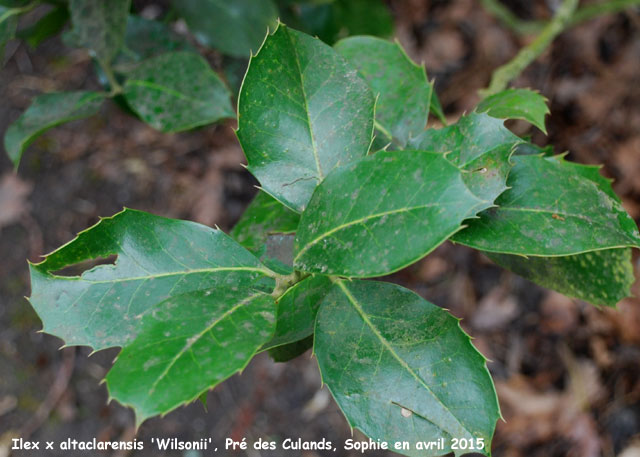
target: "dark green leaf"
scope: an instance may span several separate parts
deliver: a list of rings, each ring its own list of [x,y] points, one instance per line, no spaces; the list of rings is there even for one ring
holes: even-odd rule
[[[317,319],[314,349],[323,379],[352,427],[358,428],[370,437],[391,443],[405,440],[411,444],[411,449],[399,452],[412,456],[439,456],[453,451],[457,455],[465,454],[468,450],[451,450],[452,437],[471,440],[484,439],[485,448],[482,453],[488,456],[496,422],[500,415],[495,391],[483,357],[472,345],[468,336],[462,331],[456,318],[410,291],[393,284],[368,281],[348,281],[339,280],[329,296],[322,302]],[[416,443],[436,440],[444,437],[445,450],[416,450]]]
[[[443,125],[447,126],[447,120],[440,102],[434,87],[431,98],[430,109],[431,114],[435,115],[440,121]]]
[[[124,95],[129,105],[143,120],[156,129],[165,132],[178,132],[214,122],[221,119],[234,117],[229,91],[221,80],[202,57],[190,52],[172,52],[153,57],[145,61],[128,74],[128,78],[124,86]]]
[[[302,216],[297,234],[294,264],[300,270],[315,273],[361,277],[381,276],[398,270],[420,259],[461,228],[462,221],[491,206],[497,194],[488,199],[482,199],[472,193],[467,186],[461,170],[438,153],[419,151],[394,152],[382,151],[350,165],[334,170],[317,189]],[[485,174],[490,177],[495,170],[486,170]]]
[[[266,241],[260,257],[261,261],[272,270],[280,274],[288,275],[293,273],[293,257],[295,234],[291,233],[287,234],[273,234],[267,235]]]
[[[281,24],[275,32],[267,38],[259,53],[251,59],[239,98],[239,129],[237,133],[248,161],[250,171],[260,180],[263,189],[289,207],[297,211],[303,210],[316,186],[335,167],[365,156],[371,143],[373,128],[374,98],[366,84],[340,55],[319,40],[288,28]]]
[[[106,95],[102,93],[89,91],[81,91],[77,92],[65,92],[44,94],[35,98],[29,107],[7,130],[4,137],[4,146],[15,167],[18,167],[24,149],[38,136],[48,129],[63,123],[92,116],[96,114],[104,101]]]
[[[198,52],[185,39],[174,32],[165,24],[157,21],[149,20],[143,18],[135,15],[129,15],[127,22],[125,40],[123,49],[116,59],[113,65],[115,71],[122,73],[128,73],[140,62],[146,59],[157,56],[164,53],[176,51],[187,51]]]
[[[320,303],[330,290],[333,285],[327,276],[311,276],[290,287],[277,303],[277,322],[275,334],[272,339],[262,349],[267,349],[292,343],[303,339],[313,334],[314,325],[318,308]]]
[[[4,50],[6,43],[14,37],[18,23],[18,14],[15,14],[15,10],[14,10],[0,6],[0,66],[4,61]]]
[[[194,295],[189,294],[219,287],[242,291],[247,297],[253,290],[270,291],[275,283],[267,276],[272,274],[251,254],[224,233],[192,222],[172,220],[128,209],[110,218],[103,219],[93,227],[79,234],[77,238],[47,256],[42,263],[31,265],[32,292],[30,301],[43,322],[45,332],[58,336],[69,345],[88,345],[97,350],[108,347],[123,346],[133,341],[140,332],[140,317],[153,312],[164,301],[180,308],[188,306]],[[79,276],[61,276],[55,271],[87,260],[117,255],[115,265],[101,265],[84,272]]]
[[[411,148],[445,153],[450,161],[460,167],[464,167],[496,147],[504,145],[512,146],[523,141],[504,127],[503,121],[484,114],[472,113],[460,118],[456,124],[439,129],[428,129],[408,143]]]
[[[551,257],[525,257],[517,255],[486,253],[496,263],[534,282],[562,293],[568,296],[584,300],[596,305],[614,306],[619,301],[630,294],[630,288],[635,280],[631,263],[631,248],[596,251],[569,256]],[[617,202],[621,202],[612,189],[610,180],[602,176],[599,171],[600,167],[575,164],[571,164],[574,171],[597,185],[598,189],[605,193]]]
[[[424,67],[416,65],[406,54],[398,43],[368,36],[346,38],[335,45],[335,49],[352,64],[365,79],[377,98],[375,117],[378,130],[389,140],[393,140],[401,148],[405,146],[410,138],[422,133],[426,126],[431,103],[432,87],[428,80]]]
[[[564,161],[560,156],[550,157],[528,155],[512,157],[515,163],[507,183],[511,188],[499,197],[496,203],[497,207],[481,213],[479,218],[470,222],[468,228],[454,236],[453,240],[474,248],[490,252],[539,256],[556,256],[571,255],[598,250],[638,246],[640,239],[635,223],[622,207],[620,203],[601,190],[597,184],[584,176],[585,170],[579,165]]]
[[[240,219],[231,231],[230,235],[246,248],[254,252],[258,250],[266,243],[267,235],[275,233],[287,234],[288,233],[294,233],[297,228],[300,218],[299,214],[294,212],[287,208],[278,201],[266,193],[261,191],[256,196],[247,208]]]
[[[58,34],[69,20],[69,12],[65,6],[59,6],[52,10],[31,26],[21,30],[18,35],[22,39],[26,41],[32,48],[36,48],[46,39]]]
[[[297,22],[307,34],[319,37],[325,43],[332,44],[342,38],[353,35],[371,35],[387,38],[393,34],[393,19],[388,8],[382,0],[336,0],[331,2],[308,2],[304,4],[297,5],[296,12],[298,13]]]
[[[477,113],[485,112],[491,116],[501,119],[522,119],[527,121],[534,125],[546,133],[545,121],[545,117],[549,112],[545,98],[537,92],[527,89],[508,89],[488,97],[480,102],[476,109]]]
[[[172,5],[185,20],[189,28],[199,42],[207,46],[215,48],[226,54],[238,57],[249,57],[251,53],[257,51],[268,29],[275,29],[279,12],[271,0],[236,0],[232,1],[224,0],[175,0]]]
[[[118,54],[123,45],[128,13],[131,0],[69,0],[69,7],[73,26],[72,33],[72,40],[76,45],[87,48],[92,51],[96,58],[105,65],[109,65],[114,57]]]
[[[275,347],[268,350],[269,356],[276,362],[287,362],[303,354],[308,350],[313,347],[313,334],[301,340],[281,346]]]
[[[519,275],[543,286],[560,292],[567,296],[584,300],[595,305],[615,306],[620,300],[630,295],[630,289],[635,279],[631,259],[631,248],[595,251],[571,256],[549,257],[526,257],[504,254],[486,253],[488,257],[499,265],[514,272]]]
[[[213,387],[244,368],[263,343],[271,337],[275,321],[273,298],[267,294],[249,291],[242,288],[234,290],[227,286],[192,292],[170,298],[156,306],[153,311],[142,317],[138,337],[122,350],[106,379],[110,396],[122,403],[134,407],[137,425],[152,416],[166,413],[183,404],[191,402]]]

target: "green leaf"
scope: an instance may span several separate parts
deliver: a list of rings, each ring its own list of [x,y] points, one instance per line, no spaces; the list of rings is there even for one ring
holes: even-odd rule
[[[312,335],[301,340],[281,346],[275,347],[268,350],[269,356],[276,362],[287,362],[303,354],[308,350],[313,347],[314,336]]]
[[[266,294],[242,289],[232,290],[228,286],[195,291],[170,298],[156,306],[153,311],[143,316],[139,336],[121,351],[106,379],[110,396],[122,403],[134,407],[137,425],[152,416],[166,413],[181,405],[195,400],[208,390],[244,368],[262,345],[272,334],[275,321],[273,297]]]
[[[284,206],[280,202],[264,192],[260,191],[249,205],[239,220],[230,233],[230,235],[246,248],[254,252],[259,250],[266,242],[268,234],[278,233],[283,234],[294,233],[297,228],[300,218],[299,214],[292,211]]]
[[[381,151],[351,165],[334,170],[317,189],[302,216],[297,234],[294,266],[300,270],[315,273],[353,277],[373,277],[392,273],[420,259],[461,228],[462,221],[491,206],[496,195],[486,200],[474,195],[465,184],[462,171],[439,153],[420,151],[403,151],[397,152]],[[486,175],[492,174],[494,170],[487,170]]]
[[[631,262],[631,248],[622,248],[597,251],[568,256],[552,257],[525,257],[516,255],[484,253],[499,265],[514,272],[527,279],[571,297],[587,301],[595,305],[615,306],[620,300],[630,295],[630,289],[635,279]],[[600,167],[577,164],[571,164],[573,171],[596,184],[599,190],[605,193],[619,203],[620,201],[611,186],[611,180],[602,176],[599,171]]]
[[[416,149],[434,151],[444,153],[451,162],[460,167],[464,167],[498,146],[518,144],[524,142],[504,127],[504,122],[483,113],[472,113],[460,118],[457,123],[440,129],[429,129],[409,141],[409,146]]]
[[[88,345],[97,350],[109,347],[128,345],[141,331],[141,316],[151,313],[164,301],[180,308],[187,307],[197,292],[208,291],[218,287],[238,290],[249,295],[256,291],[271,291],[274,285],[270,272],[251,254],[224,233],[195,223],[168,219],[128,209],[112,217],[103,219],[93,227],[79,234],[77,238],[47,256],[43,262],[31,266],[32,295],[29,300],[43,322],[44,331],[62,338],[69,345]],[[62,276],[54,272],[83,261],[111,256],[118,255],[115,264],[100,265],[84,272],[79,276]]]
[[[387,138],[394,141],[401,148],[406,145],[410,137],[415,137],[425,129],[431,104],[432,86],[429,82],[424,67],[414,64],[398,43],[368,36],[346,38],[335,45],[335,49],[352,64],[365,79],[377,98],[375,117],[377,129]]]
[[[44,94],[35,98],[29,107],[7,130],[4,137],[4,145],[9,157],[17,169],[23,152],[35,138],[47,130],[63,123],[92,116],[97,113],[105,99],[106,94],[92,91],[79,91],[77,92],[65,92]]]
[[[18,14],[16,14],[16,10],[0,6],[0,65],[4,64],[4,49],[7,42],[14,38],[18,23]]]
[[[276,31],[268,37],[258,54],[251,59],[239,98],[239,128],[237,134],[248,161],[249,169],[259,180],[264,190],[295,211],[302,211],[307,204],[315,187],[336,166],[345,164],[366,155],[372,140],[374,107],[374,97],[364,81],[333,49],[318,40],[280,24]]]
[[[102,64],[109,65],[114,57],[118,54],[123,45],[128,13],[131,0],[69,0],[69,9],[73,26],[71,39],[77,45],[89,49]]]
[[[614,306],[621,300],[630,295],[630,289],[635,280],[631,258],[631,248],[610,249],[569,256],[551,257],[526,257],[505,254],[485,253],[489,258],[499,265],[529,280],[573,298],[584,300],[595,305]]]
[[[352,427],[358,428],[373,439],[389,442],[408,441],[412,449],[398,452],[411,456],[438,456],[451,452],[460,455],[469,451],[451,449],[451,438],[475,440],[480,437],[485,443],[484,454],[489,456],[494,428],[500,414],[494,387],[483,357],[471,344],[469,336],[462,331],[456,318],[410,291],[399,286],[383,282],[338,280],[332,292],[322,303],[317,319],[314,348],[323,379]],[[416,450],[416,443],[436,440],[444,437],[445,450]]]
[[[221,119],[234,117],[229,91],[216,73],[212,71],[207,62],[199,55],[189,52],[172,52],[153,57],[143,62],[130,73],[124,87],[124,95],[127,102],[131,107],[146,123],[163,132],[177,132],[212,123]]]
[[[640,242],[640,237],[634,221],[625,211],[617,200],[612,198],[593,181],[584,177],[585,170],[579,165],[564,161],[560,156],[551,157],[527,155],[512,157],[515,163],[507,183],[511,188],[500,196],[496,201],[497,206],[480,214],[478,219],[469,222],[469,227],[453,237],[454,241],[484,251],[500,253],[539,256],[556,256],[571,255],[598,250],[638,246]]]
[[[501,119],[522,119],[527,121],[536,126],[546,134],[545,120],[545,116],[550,113],[545,97],[536,92],[529,89],[508,89],[490,96],[481,101],[475,110],[480,113],[485,112],[491,116]]]
[[[447,121],[441,104],[434,88],[431,98],[430,109],[431,114],[435,115],[440,121],[443,125],[447,126]]]
[[[273,29],[277,26],[278,10],[271,0],[236,0],[232,1],[224,0],[175,0],[172,5],[185,20],[189,28],[199,42],[206,46],[212,47],[224,53],[237,57],[249,57],[251,53],[257,51],[268,29]]]
[[[268,349],[293,343],[312,335],[319,304],[332,288],[332,282],[325,276],[311,276],[297,283],[283,294],[277,302],[277,323],[274,336],[262,349]]]
[[[197,53],[196,49],[192,46],[182,37],[174,32],[166,24],[156,21],[148,20],[136,15],[129,15],[127,22],[124,46],[121,52],[116,59],[113,65],[115,71],[126,74],[138,65],[143,60],[169,52],[180,51],[191,51]]]
[[[69,19],[69,12],[65,6],[58,6],[44,16],[34,24],[21,30],[18,35],[22,39],[26,41],[32,48],[36,48],[45,40],[59,33],[68,21]]]

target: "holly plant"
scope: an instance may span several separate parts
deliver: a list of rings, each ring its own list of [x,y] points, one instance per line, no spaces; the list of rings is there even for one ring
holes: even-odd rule
[[[375,440],[411,443],[411,449],[398,451],[411,456],[431,456],[453,451],[457,456],[472,450],[488,455],[500,407],[484,356],[476,350],[455,316],[399,285],[369,278],[385,277],[418,261],[447,240],[479,250],[498,264],[534,282],[598,306],[613,306],[629,293],[632,281],[631,248],[640,246],[638,229],[597,167],[573,163],[512,133],[504,124],[505,119],[522,119],[545,131],[545,97],[529,89],[508,89],[485,98],[474,111],[441,128],[426,128],[430,112],[441,118],[440,107],[424,68],[412,62],[397,43],[367,36],[348,37],[332,46],[280,23],[251,59],[239,94],[237,136],[246,156],[249,171],[261,182],[260,191],[230,235],[193,222],[169,219],[130,209],[104,219],[30,267],[32,286],[30,301],[42,320],[45,332],[62,338],[66,345],[86,345],[95,349],[122,348],[105,380],[110,397],[134,409],[137,424],[193,401],[235,373],[241,372],[255,355],[267,350],[276,361],[286,361],[312,347],[322,378],[350,424]],[[74,276],[64,273],[69,265],[117,255],[115,263],[98,265]],[[444,438],[445,450],[420,450],[415,443]],[[142,75],[124,86],[132,94],[150,87]],[[193,67],[193,92],[208,70]],[[463,440],[471,445],[465,450],[452,444]]]

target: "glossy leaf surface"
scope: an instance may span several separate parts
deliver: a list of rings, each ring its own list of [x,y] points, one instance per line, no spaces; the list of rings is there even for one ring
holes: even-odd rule
[[[546,133],[545,120],[545,116],[550,112],[544,97],[537,92],[527,89],[508,89],[490,96],[481,101],[475,110],[480,113],[485,112],[491,116],[501,119],[522,119],[527,121],[534,125]]]
[[[181,405],[195,400],[203,393],[245,367],[262,344],[269,339],[273,331],[275,316],[274,304],[271,296],[263,293],[226,286],[192,292],[172,297],[161,303],[141,319],[139,336],[122,350],[106,379],[110,395],[121,403],[134,407],[138,425],[148,417],[165,413]]]
[[[598,250],[637,246],[640,242],[640,237],[635,223],[622,207],[620,203],[601,190],[595,182],[583,176],[583,166],[567,162],[559,156],[551,157],[530,155],[513,157],[514,165],[507,183],[511,188],[500,196],[496,202],[497,207],[481,213],[478,219],[469,222],[469,227],[453,237],[454,241],[479,249],[491,252],[526,255],[545,256],[571,255]]]
[[[297,234],[294,266],[303,271],[352,277],[373,277],[392,273],[420,259],[461,228],[462,221],[491,206],[493,199],[485,200],[473,194],[466,185],[460,169],[444,158],[443,154],[420,151],[403,151],[399,152],[381,151],[349,166],[338,168],[328,176],[315,192],[309,206],[302,216]]]
[[[248,161],[250,171],[257,177],[265,191],[295,211],[302,211],[306,206],[314,189],[330,171],[338,165],[347,163],[367,155],[373,134],[374,98],[366,83],[347,62],[331,48],[317,39],[288,28],[281,24],[273,34],[268,36],[259,53],[251,59],[239,98],[238,136]]]
[[[300,217],[299,214],[294,212],[287,208],[280,202],[264,192],[258,192],[254,199],[249,205],[239,220],[230,233],[232,237],[245,247],[251,251],[258,251],[265,243],[269,234],[279,233],[283,234],[292,233],[297,229]]]
[[[251,54],[257,52],[269,27],[272,31],[276,26],[279,12],[271,0],[236,0],[232,1],[224,0],[175,0],[172,5],[185,20],[190,30],[199,42],[207,46],[212,47],[232,56],[248,58]]]
[[[224,233],[192,222],[172,220],[128,209],[112,217],[103,219],[93,227],[79,234],[77,238],[47,256],[43,262],[31,266],[32,293],[30,301],[43,322],[44,331],[62,338],[67,345],[88,345],[96,350],[116,346],[123,346],[133,341],[140,332],[140,318],[168,300],[176,307],[189,306],[190,293],[221,287],[246,291],[257,290],[270,292],[274,284],[267,276],[272,274],[251,254]],[[62,276],[55,272],[71,265],[97,258],[106,258],[117,254],[116,264],[100,265],[85,271],[79,276]]]
[[[104,64],[108,65],[121,49],[124,41],[125,31],[130,4],[130,0],[69,0],[69,9],[73,26],[71,40],[77,45],[91,50],[95,57]]]
[[[412,456],[438,456],[451,451],[451,437],[471,439],[483,438],[488,452],[499,411],[494,388],[483,357],[472,345],[468,336],[462,331],[456,318],[410,291],[393,284],[368,281],[340,281],[321,305],[317,320],[314,349],[323,379],[352,426],[361,430],[371,438],[389,442],[408,441],[412,448],[401,453]],[[416,443],[434,440],[445,437],[445,450],[416,450]],[[455,450],[456,456],[468,452]]]
[[[106,94],[90,91],[80,91],[78,92],[64,92],[44,94],[36,97],[28,108],[7,130],[4,137],[4,146],[14,166],[18,166],[23,152],[38,136],[48,129],[63,123],[92,116],[97,113],[104,101]]]
[[[377,98],[376,109],[376,125],[381,134],[401,148],[406,145],[410,137],[414,137],[421,133],[426,127],[431,104],[432,86],[428,81],[425,68],[412,62],[398,43],[368,36],[360,36],[343,39],[335,45],[335,49],[353,65],[364,78]]]
[[[143,62],[131,72],[124,86],[124,95],[129,105],[143,120],[156,129],[165,132],[177,132],[208,124],[224,118],[232,118],[234,114],[231,104],[229,91],[222,81],[201,56],[190,52],[172,52],[153,57]]]
[[[457,123],[440,129],[428,129],[410,141],[409,146],[416,149],[445,153],[450,161],[459,167],[463,167],[499,146],[517,144],[523,141],[504,127],[503,121],[484,114],[472,113],[460,118]]]

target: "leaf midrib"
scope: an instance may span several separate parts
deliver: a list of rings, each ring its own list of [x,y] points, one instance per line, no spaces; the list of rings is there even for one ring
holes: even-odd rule
[[[366,324],[371,330],[385,348],[412,377],[431,394],[431,395],[460,427],[464,430],[470,433],[468,429],[452,414],[450,410],[430,388],[424,381],[395,351],[391,345],[386,339],[378,330],[369,319],[364,311],[349,289],[345,285],[343,280],[337,280],[333,282],[338,285],[354,308]],[[430,420],[433,423],[442,430],[448,433],[448,430],[442,426]]]
[[[204,329],[193,337],[188,338],[183,348],[174,356],[166,367],[156,380],[152,384],[149,391],[149,396],[152,396],[158,384],[164,379],[175,364],[188,350],[192,348],[194,344],[200,340],[202,336],[211,330],[220,322],[235,312],[236,310],[250,302],[255,298],[264,294],[260,293],[256,293],[242,300],[226,311],[220,316],[215,318],[206,325]]]
[[[321,240],[339,231],[351,226],[355,225],[374,219],[386,216],[387,215],[410,211],[418,209],[422,209],[430,207],[439,206],[438,202],[410,207],[405,207],[373,214],[341,224],[326,232],[325,232],[304,246],[304,248],[300,250],[294,259],[294,263],[312,246]]]

